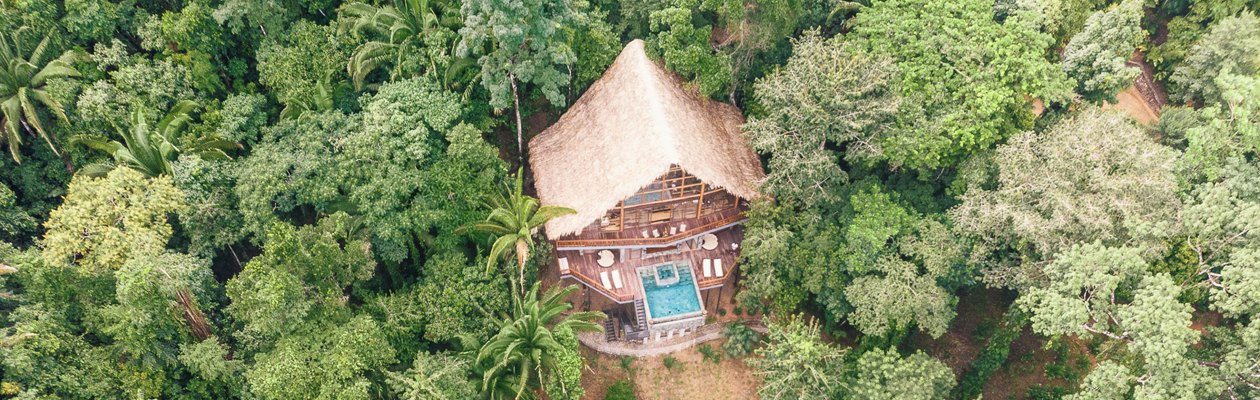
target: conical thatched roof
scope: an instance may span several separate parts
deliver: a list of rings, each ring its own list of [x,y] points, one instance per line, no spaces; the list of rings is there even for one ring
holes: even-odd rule
[[[629,43],[601,78],[554,124],[530,141],[530,156],[536,187],[543,204],[569,207],[577,210],[577,214],[555,219],[546,225],[548,236],[554,239],[578,232],[602,216],[606,211],[668,171],[674,163],[709,184],[746,199],[758,197],[756,185],[764,176],[759,160],[738,129],[743,119],[737,107],[707,99],[683,88],[683,80],[646,57],[642,40]]]

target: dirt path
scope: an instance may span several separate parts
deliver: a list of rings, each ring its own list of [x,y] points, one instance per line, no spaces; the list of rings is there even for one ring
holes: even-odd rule
[[[1151,126],[1158,121],[1158,117],[1155,111],[1144,101],[1141,93],[1135,87],[1131,87],[1117,94],[1117,103],[1106,103],[1101,107],[1104,109],[1118,109],[1124,112],[1142,125]]]

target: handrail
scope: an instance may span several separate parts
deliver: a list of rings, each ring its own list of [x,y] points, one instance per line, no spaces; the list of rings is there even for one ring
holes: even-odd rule
[[[570,269],[569,275],[582,282],[592,289],[599,291],[608,297],[619,303],[624,303],[633,300],[634,294],[624,295],[613,292],[609,289],[603,289],[600,283],[591,278],[584,275],[577,269]]]
[[[590,239],[554,240],[555,248],[559,250],[573,248],[593,248],[627,246],[665,246],[675,244],[699,233],[690,233],[682,235],[674,235],[651,238],[601,239]],[[740,222],[747,219],[742,213],[736,213],[723,218],[688,230],[688,232],[702,232],[716,228]]]

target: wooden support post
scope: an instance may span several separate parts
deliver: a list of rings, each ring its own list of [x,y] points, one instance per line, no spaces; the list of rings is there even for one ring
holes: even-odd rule
[[[704,197],[706,190],[706,185],[703,183],[701,183],[701,191],[697,203],[696,211],[695,215],[698,219],[701,215],[701,210],[703,205]]]
[[[620,203],[619,227],[619,232],[624,232],[624,230],[627,220],[626,220],[624,199]]]

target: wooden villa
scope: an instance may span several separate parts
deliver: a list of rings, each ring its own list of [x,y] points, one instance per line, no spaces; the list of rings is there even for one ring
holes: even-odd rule
[[[536,188],[543,204],[570,207],[578,213],[549,221],[544,230],[555,246],[556,265],[562,277],[573,278],[618,304],[609,314],[615,316],[607,324],[618,338],[639,339],[684,334],[704,324],[704,309],[699,291],[721,287],[733,280],[748,200],[758,197],[756,184],[765,177],[759,160],[738,129],[744,120],[737,107],[710,100],[684,88],[684,81],[646,56],[642,40],[629,43],[609,68],[557,122],[530,141],[530,156]]]

